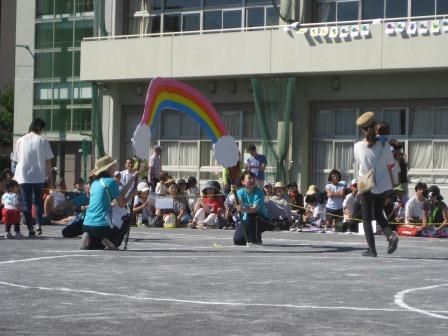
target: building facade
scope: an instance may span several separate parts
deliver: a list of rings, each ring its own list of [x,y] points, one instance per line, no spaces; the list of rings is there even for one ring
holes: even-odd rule
[[[46,135],[49,139],[55,156],[53,164],[57,177],[64,177],[70,182],[79,177],[83,176],[90,166],[90,158],[82,154],[83,142],[90,141],[92,100],[92,87],[90,82],[80,81],[80,45],[83,38],[93,36],[94,10],[93,0],[37,0],[35,1],[17,1],[17,22],[16,43],[22,47],[17,48],[16,63],[15,108],[14,127],[16,136],[26,133],[33,118],[39,117],[47,123]]]
[[[357,117],[366,110],[376,110],[379,119],[390,122],[392,136],[402,141],[409,163],[410,186],[419,181],[439,185],[443,190],[448,188],[448,86],[445,78],[448,73],[448,0],[305,0],[292,2],[295,19],[301,24],[285,27],[271,1],[257,0],[139,0],[129,1],[95,0],[95,17],[101,18],[96,37],[84,39],[80,48],[80,79],[101,86],[100,96],[104,150],[121,160],[132,154],[130,143],[133,131],[142,114],[146,89],[151,78],[158,76],[176,78],[187,82],[205,94],[219,111],[230,132],[237,140],[242,152],[249,143],[255,143],[263,153],[270,142],[276,143],[278,121],[275,114],[267,116],[272,127],[272,139],[264,139],[257,124],[251,79],[294,77],[296,81],[292,122],[292,142],[287,166],[290,180],[298,181],[303,191],[311,183],[323,187],[328,173],[333,167],[341,170],[346,181],[357,175],[353,159],[353,144],[361,137],[354,125]],[[211,150],[211,143],[196,124],[186,116],[166,110],[153,130],[153,140],[164,147],[163,168],[178,178],[193,174],[202,180],[219,178],[221,170],[214,161]],[[273,158],[268,158],[268,179],[273,179],[275,168]],[[29,110],[38,109],[33,99],[27,99]],[[79,135],[66,133],[67,138]]]

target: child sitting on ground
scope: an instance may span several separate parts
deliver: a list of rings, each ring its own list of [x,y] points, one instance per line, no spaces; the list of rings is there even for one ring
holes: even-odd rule
[[[316,193],[318,194],[310,195],[306,196],[305,201],[307,203],[307,207],[303,216],[303,222],[312,226],[321,227],[325,224],[325,210],[323,204],[324,198],[323,193]]]
[[[197,181],[195,177],[194,176],[190,176],[187,180],[187,189],[186,191],[188,196],[189,206],[190,209],[195,209],[196,204],[199,198],[200,194],[199,188],[197,186]]]
[[[225,229],[225,230],[235,228],[239,220],[239,216],[237,212],[236,205],[236,201],[235,194],[238,190],[239,189],[238,185],[232,184],[230,188],[230,193],[228,194],[224,203],[225,209],[225,213],[226,225],[222,228]]]
[[[148,227],[155,226],[155,199],[155,195],[150,192],[150,186],[145,182],[140,182],[137,187],[137,194],[134,199],[134,205],[133,212],[137,215],[141,215],[142,222],[136,224],[142,224]]]
[[[20,221],[21,217],[20,210],[20,201],[18,192],[19,186],[18,181],[12,180],[7,184],[6,188],[7,192],[2,195],[1,199],[2,205],[3,203],[2,216],[3,222],[5,226],[5,239],[9,239],[13,238],[18,239],[22,238],[20,231]],[[14,226],[15,236],[12,236],[11,231],[11,226]]]
[[[202,191],[203,196],[197,203],[195,209],[195,215],[193,219],[188,226],[193,229],[198,228],[206,229],[208,228],[213,229],[218,227],[219,216],[224,216],[224,204],[223,199],[221,195],[219,195],[221,190],[219,183],[215,181],[208,181],[206,185]]]

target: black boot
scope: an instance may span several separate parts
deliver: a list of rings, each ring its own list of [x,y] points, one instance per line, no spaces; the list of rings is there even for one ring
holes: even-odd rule
[[[375,250],[371,250],[369,249],[367,250],[362,252],[362,256],[371,257],[377,257],[377,252]]]

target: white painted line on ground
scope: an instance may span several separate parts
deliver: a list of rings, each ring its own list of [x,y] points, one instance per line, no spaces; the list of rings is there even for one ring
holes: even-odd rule
[[[64,287],[56,288],[36,286],[30,286],[0,281],[0,285],[15,287],[23,289],[30,289],[50,291],[68,292],[82,294],[89,294],[101,296],[124,298],[132,300],[153,301],[159,302],[182,303],[201,305],[228,306],[256,307],[279,308],[309,309],[324,310],[343,310],[366,311],[404,312],[410,311],[406,309],[373,308],[361,307],[347,307],[341,306],[337,307],[325,306],[301,305],[285,304],[246,303],[236,302],[225,302],[209,301],[191,300],[168,298],[160,298],[139,296],[102,292],[91,290],[85,290],[65,288]]]
[[[255,307],[278,308],[304,309],[323,310],[339,310],[362,311],[394,312],[421,312],[417,310],[407,309],[379,308],[357,307],[335,306],[296,305],[292,304],[277,304],[255,303],[228,302],[208,301],[192,300],[168,298],[160,298],[139,296],[102,292],[91,290],[85,290],[65,288],[63,287],[57,288],[34,286],[29,286],[6,282],[0,282],[0,285],[15,287],[23,289],[29,289],[49,291],[55,291],[82,294],[88,294],[111,297],[124,298],[132,300],[162,302],[177,303],[181,303],[199,305],[225,306],[240,307]],[[426,312],[428,316],[436,317],[443,316],[430,312]]]
[[[401,307],[410,311],[441,319],[447,319],[448,321],[448,316],[446,316],[434,313],[434,312],[416,308],[409,305],[404,301],[404,298],[406,294],[414,292],[435,289],[444,286],[448,286],[448,282],[447,284],[440,284],[431,286],[416,288],[408,289],[401,291],[396,294],[394,298],[395,304]]]

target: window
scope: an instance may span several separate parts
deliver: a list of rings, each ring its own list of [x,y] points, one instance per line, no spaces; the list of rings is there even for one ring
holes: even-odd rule
[[[46,53],[36,53],[35,56],[35,65],[34,69],[35,75],[34,77],[38,79],[47,78],[52,78],[53,53],[49,52],[44,52]]]
[[[36,49],[42,49],[53,48],[53,23],[38,23],[40,24],[36,24],[36,32],[35,45]]]
[[[437,0],[437,15],[446,14],[448,14],[448,0]]]
[[[276,10],[272,7],[267,7],[266,10],[266,26],[274,26],[279,24],[279,16]]]
[[[165,0],[165,8],[166,10],[181,9],[182,7],[182,0]]]
[[[200,30],[200,14],[198,13],[194,13],[190,14],[183,14],[182,19],[182,31],[196,31]]]
[[[383,18],[384,16],[384,1],[386,0],[363,0],[362,5],[363,5],[362,12],[362,18],[365,19],[370,19]]]
[[[34,84],[34,105],[51,105],[52,101],[52,83],[38,83]]]
[[[207,11],[203,13],[203,19],[204,23],[203,24],[203,28],[204,30],[208,30],[221,29],[222,27],[222,11]]]
[[[72,75],[73,52],[62,51],[60,52],[55,52],[54,55],[54,61],[53,76],[56,78],[62,78],[71,77]],[[79,54],[79,50],[77,53]],[[79,76],[79,72],[78,70],[78,74]]]
[[[180,13],[178,14],[166,14],[164,17],[164,32],[176,32],[180,31],[181,23],[181,15]]]
[[[264,26],[264,7],[255,7],[253,8],[247,8],[246,11],[246,27],[259,27]]]
[[[201,0],[183,0],[183,6],[181,7],[188,9],[192,9],[201,8]]]
[[[94,10],[94,0],[75,0],[75,11],[79,13],[82,12],[93,12]]]
[[[74,7],[73,0],[56,0],[55,3],[55,14],[72,14],[74,9]]]
[[[65,19],[61,22],[57,22],[55,23],[54,46],[56,48],[63,48],[72,47],[73,45],[74,38],[73,33],[73,22]]]
[[[86,131],[91,130],[91,109],[74,109],[73,112],[73,117],[72,130],[75,131]]]
[[[360,1],[356,0],[354,1],[350,1],[338,2],[337,11],[337,21],[348,21],[357,20],[359,16],[359,2]]]
[[[60,131],[64,132],[72,130],[71,129],[71,111],[66,109],[60,109],[58,110],[53,110],[52,115],[52,127],[51,131]]]
[[[240,28],[242,25],[242,14],[241,10],[229,10],[227,11],[223,11],[223,28],[225,29],[236,28]]]
[[[386,0],[386,9],[385,14],[386,12],[386,18],[403,17],[407,17],[408,15],[408,0]]]
[[[75,21],[75,37],[74,46],[79,47],[81,42],[85,37],[89,37],[93,36],[93,20],[78,20],[80,21]]]
[[[320,22],[332,22],[336,21],[336,3],[334,2],[327,2],[325,3],[318,3],[317,6],[317,21]]]
[[[53,15],[54,11],[54,0],[37,0],[36,5],[36,15],[37,17],[49,15]]]
[[[412,0],[411,6],[411,10],[412,16],[424,16],[435,15],[436,5],[436,0],[423,0],[425,1],[419,0]]]
[[[149,19],[149,29],[150,29],[148,33],[156,34],[161,32],[161,16],[159,15],[155,15],[157,16],[150,16]]]
[[[391,130],[391,137],[398,139],[403,145],[408,159],[409,167],[408,177],[411,183],[423,182],[431,184],[448,184],[448,104],[435,106],[430,103],[413,103],[406,107],[389,107],[367,106],[359,109],[355,108],[328,109],[320,108],[314,114],[312,161],[313,182],[322,188],[325,184],[328,172],[334,168],[340,170],[344,180],[349,181],[356,172],[353,160],[353,145],[359,139],[360,135],[357,129],[352,127],[355,123],[357,116],[369,110],[375,112],[376,120],[389,122]],[[323,106],[334,106],[335,104],[328,103]]]

